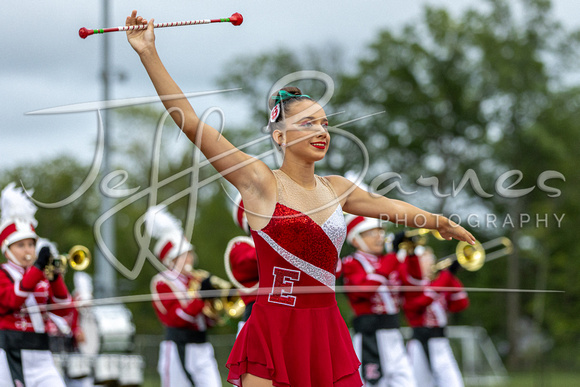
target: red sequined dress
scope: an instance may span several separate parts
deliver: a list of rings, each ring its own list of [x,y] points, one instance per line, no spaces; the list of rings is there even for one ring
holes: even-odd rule
[[[278,201],[273,215],[267,226],[257,231],[251,230],[257,251],[261,291],[258,296],[250,317],[239,334],[227,362],[229,370],[228,382],[241,387],[241,376],[246,373],[273,381],[275,387],[358,387],[362,385],[358,370],[360,363],[354,351],[349,331],[338,309],[334,291],[336,267],[339,253],[345,238],[346,228],[342,210],[332,186],[326,179],[316,176],[316,187],[311,190],[305,189],[296,183],[282,171],[273,171],[278,183]]]

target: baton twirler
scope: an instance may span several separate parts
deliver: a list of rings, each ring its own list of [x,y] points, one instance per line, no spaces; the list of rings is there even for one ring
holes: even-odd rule
[[[235,26],[241,25],[243,21],[243,16],[239,13],[233,13],[229,18],[211,19],[206,19],[187,21],[160,23],[154,23],[154,28],[172,27],[181,26],[195,25],[217,23],[229,22]],[[84,27],[79,29],[79,36],[84,39],[88,36],[95,34],[100,34],[119,31],[142,30],[147,28],[146,23],[141,25],[135,25],[115,27],[99,29],[88,29]]]

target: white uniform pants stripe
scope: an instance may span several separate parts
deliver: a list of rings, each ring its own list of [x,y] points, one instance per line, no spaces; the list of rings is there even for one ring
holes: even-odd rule
[[[398,329],[381,329],[376,332],[377,341],[383,377],[372,387],[414,387],[418,385],[415,382],[402,335]],[[356,333],[353,338],[353,342],[356,353],[359,359],[362,359],[362,334]],[[361,366],[361,376],[364,382],[364,371]],[[369,386],[371,384],[364,384]],[[418,386],[424,387],[419,384]]]
[[[29,387],[66,387],[54,364],[51,352],[47,350],[21,350],[22,358],[22,367],[24,379],[24,386]],[[8,364],[6,354],[3,349],[0,349],[0,386],[16,386],[11,382],[12,378]]]
[[[196,387],[221,387],[221,378],[219,372],[212,345],[208,342],[199,344],[191,343],[185,345],[185,366]],[[176,342],[166,340],[161,342],[159,355],[158,370],[161,380],[161,387],[187,387],[191,385],[180,360]]]
[[[428,340],[430,366],[422,345],[418,340],[413,339],[408,342],[407,347],[417,385],[423,387],[463,387],[464,385],[460,371],[452,351],[448,338],[444,337],[436,337]]]

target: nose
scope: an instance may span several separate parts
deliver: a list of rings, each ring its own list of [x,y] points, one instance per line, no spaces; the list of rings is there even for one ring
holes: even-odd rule
[[[318,131],[317,135],[320,137],[325,137],[329,135],[328,128],[326,126],[322,125],[319,125],[320,129]]]

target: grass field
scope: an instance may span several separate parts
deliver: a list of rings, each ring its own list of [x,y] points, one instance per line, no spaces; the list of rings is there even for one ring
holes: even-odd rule
[[[494,384],[482,384],[466,383],[466,387],[574,387],[580,387],[580,370],[566,371],[558,371],[546,366],[546,368],[528,372],[508,372],[508,376],[503,382]],[[160,383],[158,375],[156,371],[159,343],[162,337],[156,336],[146,336],[142,335],[139,341],[139,352],[146,358],[145,375],[145,382],[142,387],[159,387]],[[223,335],[214,335],[209,338],[215,349],[215,355],[219,370],[222,376],[224,387],[231,386],[225,379],[227,374],[227,370],[224,365],[226,363],[234,338],[233,336]]]
[[[550,371],[543,374],[533,373],[511,373],[505,383],[486,385],[489,387],[580,387],[580,371],[576,373],[568,372],[562,372]],[[160,385],[159,378],[155,375],[149,373],[147,378],[143,387],[159,387]],[[230,386],[224,379],[223,383],[223,387]],[[467,384],[466,387],[473,386],[482,386],[473,384],[471,385]]]
[[[535,373],[511,373],[508,380],[505,384],[496,385],[496,387],[576,387],[580,386],[580,371],[575,373],[567,372],[559,372],[551,371],[543,374]]]

